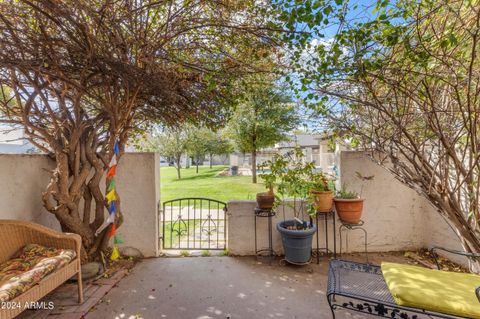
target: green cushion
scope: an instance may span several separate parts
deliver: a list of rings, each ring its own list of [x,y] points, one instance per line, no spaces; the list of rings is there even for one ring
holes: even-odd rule
[[[480,276],[472,274],[458,273],[429,269],[415,266],[383,262],[381,267],[384,278],[393,297],[398,305],[427,310],[440,313],[472,318],[480,318],[480,303],[477,298],[475,292],[476,287],[480,286]]]

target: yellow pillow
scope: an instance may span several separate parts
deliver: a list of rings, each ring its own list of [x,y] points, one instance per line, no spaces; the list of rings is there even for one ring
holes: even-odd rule
[[[475,291],[476,287],[480,286],[480,276],[472,274],[458,273],[428,269],[415,266],[383,262],[381,267],[384,278],[393,297],[398,305],[426,310],[470,318],[480,318],[480,303],[476,296]]]

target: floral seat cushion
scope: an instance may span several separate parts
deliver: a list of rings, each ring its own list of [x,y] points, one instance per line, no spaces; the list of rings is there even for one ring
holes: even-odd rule
[[[0,302],[8,301],[23,293],[32,287],[46,276],[58,269],[66,265],[76,257],[74,250],[50,248],[35,244],[29,244],[22,248],[16,257],[0,264]]]

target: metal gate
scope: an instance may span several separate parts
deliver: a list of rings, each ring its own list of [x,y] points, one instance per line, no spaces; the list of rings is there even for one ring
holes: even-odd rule
[[[181,198],[163,202],[162,219],[162,232],[161,237],[163,249],[190,250],[223,250],[227,248],[226,244],[227,234],[226,212],[227,208],[226,203],[208,198]]]

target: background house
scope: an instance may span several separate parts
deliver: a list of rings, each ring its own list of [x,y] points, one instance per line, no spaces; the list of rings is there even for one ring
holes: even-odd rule
[[[18,154],[25,153],[34,153],[36,149],[32,144],[25,139],[24,129],[5,127],[0,127],[0,153]]]
[[[260,150],[257,154],[257,162],[258,164],[271,159],[274,154],[286,154],[297,147],[301,148],[305,156],[305,161],[315,162],[317,168],[330,173],[333,169],[335,157],[335,149],[331,145],[330,137],[323,134],[315,134],[299,133],[290,135],[287,140],[276,144],[272,147]],[[237,152],[230,155],[229,164],[233,166],[241,166],[249,167],[251,164],[251,155],[247,153],[244,154]]]

